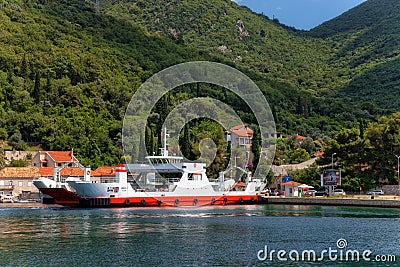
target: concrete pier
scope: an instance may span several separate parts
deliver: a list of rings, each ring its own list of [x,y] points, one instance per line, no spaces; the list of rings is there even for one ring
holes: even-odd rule
[[[368,207],[391,208],[400,208],[400,198],[392,199],[374,197],[374,199],[368,198],[328,198],[324,197],[302,198],[280,197],[264,197],[264,204],[278,204],[301,205],[318,205],[341,206],[353,206]]]

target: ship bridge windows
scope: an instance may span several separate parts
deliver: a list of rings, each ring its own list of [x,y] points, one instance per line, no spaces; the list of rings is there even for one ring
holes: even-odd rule
[[[188,180],[191,181],[200,181],[202,176],[201,173],[189,173],[188,176]]]
[[[111,186],[107,188],[107,193],[111,193],[110,192],[114,193],[118,193],[119,191],[119,187],[113,187]]]
[[[150,160],[152,164],[165,164],[169,163],[167,159],[163,158],[153,158]]]

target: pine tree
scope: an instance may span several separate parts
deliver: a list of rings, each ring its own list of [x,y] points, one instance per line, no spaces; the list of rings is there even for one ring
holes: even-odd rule
[[[138,158],[139,162],[143,162],[145,160],[146,152],[146,146],[145,146],[143,138],[143,134],[140,134],[139,145],[139,153]]]
[[[262,139],[261,141],[260,131],[258,126],[254,127],[253,128],[253,136],[252,140],[251,151],[253,155],[253,163],[254,169],[258,164],[261,151],[261,144],[260,146]]]
[[[146,126],[145,139],[147,153],[150,155],[153,155],[154,149],[154,142],[153,131],[150,126]]]
[[[39,103],[40,101],[40,73],[38,72],[36,72],[35,78],[34,87],[31,97],[35,99],[35,103]]]
[[[27,64],[28,66],[25,54],[24,56],[21,64],[20,75],[21,77],[26,78],[28,74],[28,68]]]
[[[186,123],[183,130],[183,136],[184,137],[180,138],[180,145],[181,151],[184,156],[189,159],[191,158],[191,143],[190,138],[189,127],[188,123]]]
[[[303,107],[302,100],[300,96],[298,96],[296,110],[296,114],[300,114],[299,115],[303,114]]]
[[[308,103],[307,99],[304,99],[304,107],[303,112],[304,114],[304,118],[308,118],[309,116],[309,112]]]

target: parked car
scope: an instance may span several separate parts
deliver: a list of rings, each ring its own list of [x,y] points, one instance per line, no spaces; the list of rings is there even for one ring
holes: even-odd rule
[[[375,189],[377,190],[372,190],[367,193],[369,195],[384,195],[384,194],[383,190],[379,189]]]
[[[327,196],[328,194],[329,193],[325,190],[321,190],[316,192],[315,191],[315,196]]]
[[[309,196],[315,196],[315,193],[318,191],[314,190],[311,189],[311,190],[304,191],[304,196],[308,197]]]
[[[4,203],[12,203],[14,198],[14,196],[10,194],[6,194],[8,195],[3,196],[2,201]]]
[[[345,191],[342,189],[334,189],[332,193],[332,195],[346,195]]]

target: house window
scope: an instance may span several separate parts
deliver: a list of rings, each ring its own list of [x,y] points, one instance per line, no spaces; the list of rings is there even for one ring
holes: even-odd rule
[[[21,187],[23,186],[23,184],[20,180],[20,182],[18,182],[18,186]]]
[[[32,186],[32,182],[28,182],[28,187],[31,187]]]
[[[59,168],[60,167],[62,166],[62,163],[59,163],[57,164]]]

